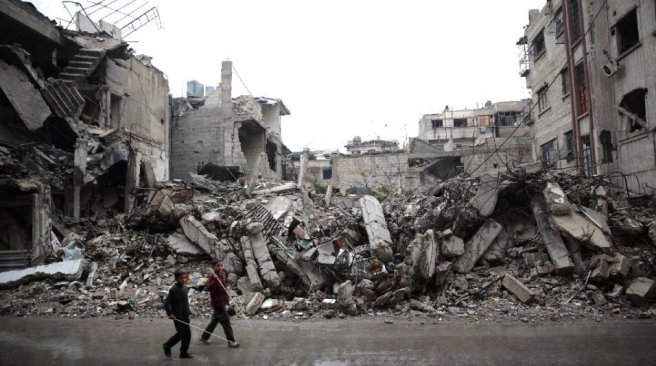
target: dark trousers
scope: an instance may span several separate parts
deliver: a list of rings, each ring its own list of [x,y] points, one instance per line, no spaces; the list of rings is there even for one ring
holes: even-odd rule
[[[181,341],[180,355],[184,355],[188,353],[189,346],[191,338],[191,333],[190,326],[182,323],[174,319],[174,325],[176,329],[176,334],[171,337],[165,344],[164,342],[164,347],[170,349],[176,344]],[[184,320],[180,319],[186,323],[189,323],[189,319]]]
[[[219,306],[215,307],[211,320],[201,337],[203,339],[207,340],[214,331],[218,323],[220,323],[224,331],[227,340],[231,342],[235,342],[234,334],[230,322],[230,318],[228,314],[224,305],[220,304]]]

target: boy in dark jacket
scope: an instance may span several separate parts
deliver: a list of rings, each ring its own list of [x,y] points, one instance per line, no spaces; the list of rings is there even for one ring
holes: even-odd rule
[[[219,322],[223,329],[228,342],[228,347],[234,348],[239,347],[239,343],[235,340],[233,331],[230,322],[230,318],[226,309],[230,302],[230,298],[226,290],[227,280],[227,276],[226,272],[223,268],[223,263],[219,259],[212,262],[212,273],[206,285],[206,289],[210,292],[211,304],[214,311],[210,322],[199,340],[203,343],[210,344],[209,338]]]
[[[174,273],[176,283],[170,288],[164,304],[165,310],[169,318],[173,320],[176,331],[176,334],[169,339],[163,346],[165,356],[171,357],[171,348],[176,344],[181,341],[180,354],[180,358],[193,358],[188,352],[191,336],[191,332],[189,324],[190,320],[190,312],[188,300],[188,292],[189,288],[185,286],[189,280],[189,275],[183,268],[177,268]]]

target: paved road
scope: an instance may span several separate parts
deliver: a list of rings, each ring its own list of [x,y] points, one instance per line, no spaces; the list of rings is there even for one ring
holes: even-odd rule
[[[241,348],[229,350],[223,341],[216,341],[210,345],[202,345],[196,342],[199,333],[194,330],[191,351],[196,357],[191,360],[179,360],[175,348],[173,359],[165,359],[160,346],[172,333],[172,324],[166,320],[132,320],[90,319],[78,320],[18,318],[0,318],[0,365],[270,365],[565,365],[656,365],[656,321],[533,326],[521,324],[504,325],[446,324],[421,323],[417,321],[396,321],[392,324],[384,324],[382,319],[331,320],[296,323],[275,321],[236,320],[235,328],[238,340],[243,344]],[[200,326],[205,325],[199,320],[192,320],[192,324]]]

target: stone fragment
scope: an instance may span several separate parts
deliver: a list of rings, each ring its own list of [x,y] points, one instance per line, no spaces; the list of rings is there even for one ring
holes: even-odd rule
[[[357,315],[357,307],[353,299],[353,294],[354,288],[350,280],[347,280],[339,285],[336,292],[337,294],[337,304],[339,309],[346,314],[351,315]]]
[[[507,183],[501,181],[498,176],[487,174],[483,174],[480,178],[478,190],[476,196],[470,201],[470,205],[477,210],[482,217],[488,217],[493,213],[497,203],[499,191],[507,185]]]
[[[213,255],[214,249],[218,239],[215,235],[211,233],[204,227],[202,223],[197,220],[191,215],[186,215],[179,222],[185,235],[189,240],[197,245],[208,255]]]
[[[193,257],[206,255],[205,251],[198,246],[193,243],[183,234],[175,232],[169,236],[166,240],[166,244],[169,249],[173,252],[180,255],[189,256]]]

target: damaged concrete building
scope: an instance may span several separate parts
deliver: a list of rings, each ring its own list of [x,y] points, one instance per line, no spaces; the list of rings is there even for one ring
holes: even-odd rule
[[[283,178],[285,170],[285,157],[291,152],[283,143],[281,137],[281,117],[290,114],[289,110],[281,100],[262,97],[242,96],[232,99],[232,61],[224,61],[222,65],[220,86],[206,97],[203,105],[196,108],[188,108],[185,100],[178,100],[174,108],[171,149],[171,178],[189,179],[189,173],[209,175],[214,179],[234,181],[242,175],[259,176],[266,178]]]
[[[656,95],[652,90],[656,84],[656,39],[654,35],[656,6],[655,2],[634,0],[626,1],[615,0],[603,1],[554,0],[547,1],[543,9],[529,10],[529,23],[519,41],[521,73],[532,92],[535,107],[529,121],[535,136],[533,151],[535,158],[548,166],[575,169],[585,176],[612,175],[617,185],[631,191],[653,193],[656,186],[656,151],[655,126]]]
[[[32,4],[15,0],[1,0],[0,7],[0,180],[2,194],[0,212],[6,224],[0,230],[1,250],[25,250],[35,263],[40,263],[52,250],[54,241],[64,238],[50,218],[55,216],[84,217],[99,217],[113,213],[130,212],[143,187],[150,187],[158,180],[168,180],[169,120],[168,83],[163,73],[151,65],[149,57],[136,55],[115,33],[97,29],[94,33],[63,29],[37,11]]]

